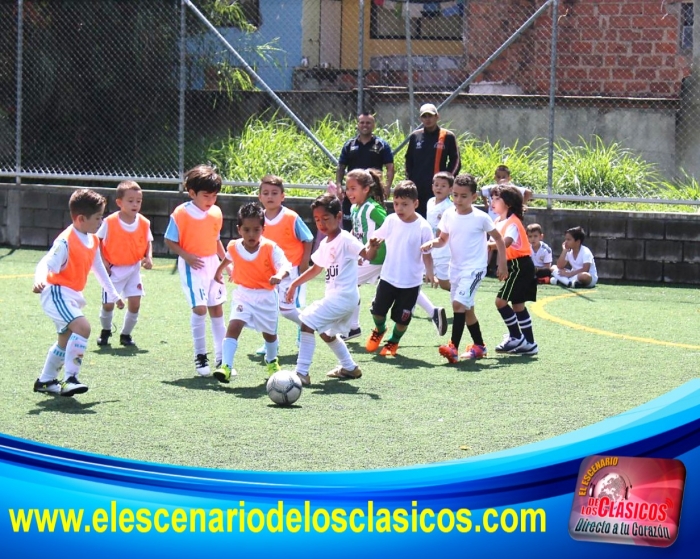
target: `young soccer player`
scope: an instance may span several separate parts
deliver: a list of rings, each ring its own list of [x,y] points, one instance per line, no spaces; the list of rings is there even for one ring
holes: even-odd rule
[[[477,193],[477,183],[473,176],[468,174],[462,174],[455,177],[452,193],[454,207],[445,212],[439,224],[440,236],[424,244],[422,248],[427,251],[447,245],[450,251],[450,293],[453,311],[453,321],[451,339],[448,344],[440,346],[439,353],[451,363],[457,363],[460,357],[466,359],[479,359],[487,356],[487,351],[475,311],[475,298],[478,287],[486,273],[487,259],[487,235],[491,235],[498,248],[498,278],[504,280],[507,276],[507,268],[503,240],[490,217],[486,213],[472,206]],[[464,331],[465,322],[473,341],[460,356],[457,351]]]
[[[238,340],[244,325],[262,333],[265,342],[266,352],[265,360],[268,374],[273,374],[280,370],[277,354],[278,350],[277,332],[279,303],[278,294],[275,288],[288,273],[291,266],[281,249],[273,242],[262,237],[265,225],[264,209],[256,203],[249,203],[242,206],[238,213],[238,232],[241,238],[229,242],[226,255],[215,273],[215,281],[223,284],[223,271],[233,263],[232,282],[238,286],[232,293],[230,318],[227,331],[223,343],[223,364],[214,371],[213,376],[222,383],[227,383],[238,374],[233,366]]]
[[[439,232],[438,225],[443,215],[449,208],[453,207],[453,203],[450,197],[451,195],[454,178],[449,172],[438,172],[433,179],[432,189],[435,196],[427,201],[427,205],[426,218],[433,230],[433,235],[435,238],[439,237]],[[432,250],[431,255],[433,260],[434,276],[439,286],[443,289],[449,291],[450,289],[449,276],[449,266],[450,254],[448,246],[443,248]]]
[[[552,249],[543,241],[544,237],[541,226],[536,222],[527,226],[526,230],[528,239],[532,248],[531,257],[535,266],[537,282],[542,284],[546,284],[550,283],[552,260]]]
[[[585,230],[581,227],[576,227],[566,230],[565,239],[562,245],[562,252],[558,258],[556,266],[552,266],[551,284],[559,284],[572,287],[594,287],[598,280],[597,270],[592,252],[583,243],[585,239]]]
[[[481,193],[482,200],[489,216],[494,220],[498,219],[498,214],[493,211],[491,203],[492,199],[491,193],[493,188],[505,185],[512,186],[518,190],[521,194],[525,204],[532,198],[533,194],[532,190],[528,188],[515,185],[511,181],[511,173],[509,168],[505,165],[498,165],[494,173],[494,184],[488,185],[482,188]]]
[[[143,195],[140,186],[134,181],[123,181],[116,187],[116,201],[119,211],[113,213],[105,219],[97,233],[100,243],[102,257],[106,268],[116,289],[127,302],[127,307],[120,336],[120,344],[124,346],[136,346],[131,335],[138,320],[141,298],[144,293],[140,268],[151,269],[153,265],[152,256],[152,244],[153,238],[150,228],[150,221],[140,214]],[[98,347],[108,345],[112,332],[114,301],[109,298],[107,292],[103,290],[103,302],[100,314],[101,332],[97,340]]]
[[[206,315],[208,310],[210,316],[217,366],[222,360],[222,344],[225,332],[223,313],[223,304],[226,300],[226,290],[214,278],[221,259],[226,256],[220,237],[223,220],[222,211],[215,204],[221,185],[221,178],[211,166],[199,165],[186,172],[184,186],[192,200],[175,207],[164,236],[166,246],[178,256],[178,267],[182,288],[192,312],[190,319],[194,348],[196,373],[201,376],[209,376],[211,372],[206,349]]]
[[[292,266],[288,274],[279,285],[278,290],[279,294],[280,314],[285,318],[300,326],[301,322],[299,317],[300,309],[305,303],[305,288],[298,290],[296,298],[289,304],[285,299],[284,294],[289,288],[290,282],[308,269],[311,251],[313,246],[313,237],[312,233],[298,214],[282,205],[285,198],[285,192],[283,180],[279,177],[274,175],[266,175],[261,181],[259,192],[259,199],[265,210],[265,229],[264,236],[279,246]],[[264,344],[257,351],[257,355],[265,355],[266,348]]]
[[[371,311],[375,326],[366,344],[367,352],[376,352],[387,330],[386,321],[387,315],[391,310],[391,317],[395,324],[391,335],[380,352],[381,356],[396,355],[401,338],[405,333],[412,317],[412,313],[421,287],[424,270],[429,283],[434,283],[432,255],[422,253],[421,246],[433,238],[432,229],[427,221],[416,212],[418,205],[418,190],[412,181],[402,181],[394,188],[393,199],[395,213],[388,216],[381,227],[376,231],[372,239],[373,245],[383,242],[386,246],[386,258],[380,274],[380,279],[372,305]]]
[[[342,228],[342,207],[338,198],[327,193],[316,198],[311,206],[315,223],[319,231],[325,236],[311,257],[313,264],[306,272],[292,281],[286,295],[287,302],[293,302],[297,288],[317,276],[325,269],[326,290],[323,299],[314,302],[301,312],[301,340],[295,371],[305,387],[311,384],[309,373],[315,348],[315,331],[319,332],[322,340],[326,342],[338,360],[339,366],[327,373],[326,377],[344,379],[356,379],[362,377],[362,372],[352,358],[344,341],[336,334],[348,331],[353,312],[359,301],[358,278],[358,258],[370,259],[375,257],[378,244],[369,250],[358,240]]]
[[[106,202],[102,196],[91,190],[81,189],[71,195],[69,203],[72,224],[59,235],[51,249],[37,265],[34,282],[33,291],[41,294],[41,304],[44,311],[55,323],[58,334],[57,342],[49,349],[41,375],[34,383],[34,391],[69,397],[87,392],[88,387],[78,379],[91,330],[89,322],[81,311],[86,304],[82,291],[86,284],[90,268],[94,271],[99,283],[120,310],[124,305],[112,283],[100,255],[99,240],[95,234],[101,225]],[[57,376],[65,363],[64,380],[59,383]]]
[[[346,195],[352,204],[351,211],[352,234],[361,242],[366,245],[377,229],[383,224],[387,214],[384,204],[384,188],[381,178],[381,173],[374,169],[356,169],[349,172],[346,177]],[[380,275],[386,252],[384,244],[378,248],[376,257],[370,261],[361,261],[358,270],[358,285],[369,284],[375,284]],[[345,341],[359,337],[361,333],[359,314],[361,301],[353,312],[350,332],[343,338]]]
[[[534,339],[531,318],[525,306],[526,301],[536,301],[537,287],[534,264],[531,255],[531,248],[523,222],[523,198],[519,191],[511,186],[498,186],[491,191],[493,209],[499,216],[496,226],[502,236],[505,247],[508,270],[508,277],[500,288],[495,300],[495,304],[509,332],[505,335],[503,341],[495,349],[497,353],[512,353],[522,355],[537,355],[538,346]],[[512,307],[507,303],[512,302]]]

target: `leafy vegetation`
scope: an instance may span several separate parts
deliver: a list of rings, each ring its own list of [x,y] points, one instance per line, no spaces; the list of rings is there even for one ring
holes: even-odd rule
[[[678,180],[666,180],[656,166],[615,141],[607,144],[597,136],[591,142],[581,138],[577,144],[564,140],[555,143],[553,165],[553,194],[599,197],[648,199],[643,203],[613,202],[554,202],[554,206],[667,211],[695,211],[696,205],[659,205],[653,199],[686,200],[700,200],[700,184],[686,173]],[[232,136],[211,145],[204,157],[215,164],[225,178],[245,182],[256,182],[267,173],[279,174],[289,184],[303,184],[323,186],[335,176],[335,167],[320,149],[289,119],[274,114],[249,119],[239,136]],[[474,174],[481,185],[491,182],[496,166],[504,164],[509,167],[515,182],[529,187],[537,194],[547,194],[547,171],[548,153],[546,140],[538,139],[524,145],[507,146],[499,142],[491,143],[465,133],[458,137],[462,159],[462,170]],[[328,116],[312,126],[312,132],[331,153],[339,154],[343,143],[357,133],[355,120],[334,120]],[[394,146],[400,145],[406,136],[398,121],[385,125],[378,125],[374,132]],[[403,178],[403,160],[405,152],[404,146],[395,155],[397,180]],[[312,195],[314,191],[299,189],[290,192],[297,195]],[[251,188],[227,188],[226,190],[249,193]],[[544,206],[547,201],[540,199],[533,202],[534,206]]]

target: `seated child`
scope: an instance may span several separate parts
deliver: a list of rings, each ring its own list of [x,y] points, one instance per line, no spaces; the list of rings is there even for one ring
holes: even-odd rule
[[[585,239],[585,231],[580,226],[566,230],[565,239],[562,245],[563,250],[558,259],[556,266],[551,267],[551,276],[550,283],[574,288],[579,287],[594,287],[598,280],[597,271],[593,254],[583,243]]]
[[[552,249],[542,240],[544,237],[540,224],[534,223],[526,227],[528,240],[532,248],[531,255],[532,260],[535,266],[535,271],[537,279],[537,283],[543,284],[550,283],[549,278],[551,276],[552,258]]]

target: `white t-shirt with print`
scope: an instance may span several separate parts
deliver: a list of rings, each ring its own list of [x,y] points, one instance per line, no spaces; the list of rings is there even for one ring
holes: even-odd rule
[[[375,231],[375,237],[383,239],[386,245],[386,255],[380,276],[381,279],[398,288],[409,288],[421,285],[424,271],[425,270],[422,257],[421,245],[433,239],[433,231],[426,219],[416,213],[417,219],[409,223],[403,221],[395,214],[390,214],[380,228]]]
[[[594,282],[596,282],[598,278],[594,257],[591,251],[585,246],[581,245],[577,256],[575,259],[571,250],[567,252],[565,257],[572,270],[578,270],[582,268],[585,263],[589,263],[590,265],[588,272],[592,277]]]
[[[540,268],[552,265],[552,251],[550,247],[545,242],[540,242],[540,247],[536,252],[533,245],[531,255],[531,257],[534,263],[535,267]]]
[[[476,270],[485,270],[487,266],[488,253],[487,244],[487,234],[495,229],[494,221],[484,212],[472,206],[472,212],[463,215],[457,214],[456,209],[452,208],[445,212],[438,226],[441,232],[445,232],[449,237],[447,245],[451,253],[450,266],[450,281],[454,282],[464,275]]]
[[[330,242],[327,237],[320,242],[318,248],[311,256],[313,263],[326,269],[326,285],[325,297],[335,294],[344,295],[351,293],[359,293],[357,285],[358,281],[358,257],[365,246],[349,232],[343,230]]]

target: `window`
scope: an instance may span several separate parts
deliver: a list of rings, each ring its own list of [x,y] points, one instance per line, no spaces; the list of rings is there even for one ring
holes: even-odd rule
[[[681,19],[680,48],[684,50],[692,50],[693,46],[693,34],[694,12],[694,4],[691,2],[681,3]]]
[[[370,37],[374,39],[405,39],[406,20],[406,10],[408,10],[411,38],[418,40],[461,40],[463,32],[464,0],[455,0],[447,2],[417,2],[409,0],[404,2],[379,0],[373,0],[371,7],[370,26]]]

